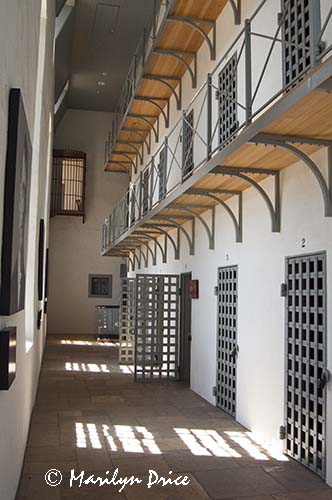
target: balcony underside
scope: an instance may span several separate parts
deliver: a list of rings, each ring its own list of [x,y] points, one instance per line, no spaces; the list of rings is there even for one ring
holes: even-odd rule
[[[186,207],[198,215],[218,204],[218,201],[200,195],[195,195],[194,190],[203,190],[211,194],[211,190],[228,190],[241,192],[249,186],[248,181],[241,177],[241,172],[258,183],[264,178],[289,166],[299,160],[303,160],[303,168],[313,168],[313,182],[325,182],[325,189],[321,186],[325,204],[325,215],[331,216],[331,179],[326,179],[318,175],[307,156],[324,147],[328,148],[331,160],[332,130],[332,58],[329,59],[320,65],[292,90],[281,98],[241,132],[238,136],[193,173],[191,177],[171,192],[168,196],[149,211],[115,241],[110,244],[103,254],[125,256],[133,247],[133,239],[140,238],[140,233],[156,232],[153,226],[162,223],[163,228],[168,231],[174,227],[171,223],[167,224],[165,217],[169,218],[175,216],[177,223],[182,224],[191,219],[179,206]],[[233,194],[213,192],[216,199],[227,200]],[[262,170],[262,174],[250,171],[250,169]],[[330,177],[332,173],[331,162],[329,161]],[[278,224],[271,230],[278,230]],[[229,167],[235,168],[233,172]]]
[[[161,37],[146,66],[143,77],[136,94],[127,111],[127,115],[113,149],[116,153],[112,153],[105,166],[106,171],[123,173],[130,172],[133,165],[137,160],[137,154],[128,144],[135,144],[141,150],[144,139],[148,141],[152,126],[159,127],[158,120],[162,119],[161,112],[157,105],[161,107],[165,112],[173,93],[178,94],[180,103],[181,97],[179,90],[180,80],[187,70],[188,65],[192,65],[198,51],[204,41],[203,36],[192,26],[174,19],[186,18],[199,19],[196,24],[207,36],[213,38],[210,33],[213,29],[213,25],[229,0],[176,0],[170,16],[165,24]],[[140,100],[140,97],[154,98],[156,105],[146,100]],[[126,158],[119,152],[125,152],[131,159]],[[164,83],[155,77],[164,77]],[[139,116],[147,118],[147,120],[142,120]],[[192,88],[196,88],[195,81]]]

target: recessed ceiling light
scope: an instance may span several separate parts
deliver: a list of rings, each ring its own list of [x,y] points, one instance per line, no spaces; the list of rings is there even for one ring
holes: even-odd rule
[[[98,90],[95,92],[99,95],[101,92],[102,91]]]
[[[103,72],[101,73],[103,77],[105,77],[109,74],[107,72]]]
[[[103,81],[102,80],[98,81],[98,86],[104,86],[107,84]]]

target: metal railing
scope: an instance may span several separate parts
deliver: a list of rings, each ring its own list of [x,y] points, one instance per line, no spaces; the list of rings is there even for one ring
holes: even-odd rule
[[[106,162],[115,143],[127,113],[141,81],[147,61],[151,55],[159,35],[173,5],[175,0],[161,0],[161,2],[154,0],[154,7],[152,25],[150,32],[144,29],[142,35],[139,40],[137,48],[130,65],[128,73],[120,95],[119,102],[116,110],[115,119],[112,124],[112,128],[109,133],[108,138],[105,144],[105,162]]]
[[[310,39],[308,44],[295,44],[284,37],[284,21],[289,12],[291,0],[286,0],[281,14],[278,8],[280,4],[274,0],[263,0],[251,17],[245,20],[243,28],[216,65],[212,73],[208,74],[206,81],[194,96],[186,110],[168,134],[145,168],[130,186],[128,191],[113,210],[103,226],[102,239],[103,252],[124,233],[184,182],[218,152],[228,144],[269,107],[288,92],[312,70],[320,64],[332,50],[332,7],[329,2],[309,0],[310,17],[317,24],[310,29]],[[285,81],[284,52],[285,46],[310,54],[310,63],[297,73],[296,80]],[[237,122],[226,140],[221,140],[221,131],[226,124],[222,123],[220,105],[222,93],[235,103]],[[228,90],[221,92],[219,78],[222,70],[233,55],[237,55],[233,71],[237,89],[236,97]],[[192,127],[192,147],[193,167],[187,175],[183,175],[186,161],[183,139],[184,127]],[[161,153],[166,170],[162,177],[159,167]],[[193,125],[188,122],[186,117],[194,110]]]

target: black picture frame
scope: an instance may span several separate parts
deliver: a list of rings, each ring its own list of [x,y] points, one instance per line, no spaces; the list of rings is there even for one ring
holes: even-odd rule
[[[16,375],[16,327],[8,327],[1,331],[0,332],[0,390],[9,390],[15,379]]]
[[[11,89],[9,96],[7,147],[5,175],[4,208],[1,262],[0,301],[0,315],[11,315],[24,309],[25,304],[28,233],[32,151],[30,136],[22,97],[20,89]]]

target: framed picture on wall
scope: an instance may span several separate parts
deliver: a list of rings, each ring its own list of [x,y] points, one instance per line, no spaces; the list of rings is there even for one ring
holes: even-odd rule
[[[10,315],[24,309],[25,299],[26,279],[28,232],[29,208],[32,150],[30,137],[21,91],[17,89],[11,89],[9,97],[9,106],[6,161],[5,174],[3,232],[1,258],[0,305],[0,315]]]

